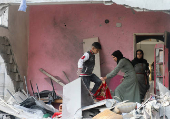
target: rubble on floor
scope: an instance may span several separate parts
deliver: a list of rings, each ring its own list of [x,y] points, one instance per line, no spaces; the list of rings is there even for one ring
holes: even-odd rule
[[[113,119],[113,118],[117,119],[121,118],[120,119],[124,118],[122,119],[170,119],[170,91],[164,86],[161,83],[157,82],[158,87],[159,85],[160,95],[150,94],[150,96],[145,102],[141,104],[137,103],[125,102],[120,102],[113,105],[114,110],[113,108],[109,109],[111,110],[107,109],[102,112],[101,112],[94,117],[92,118],[95,119]]]
[[[134,102],[130,102],[126,101],[120,102],[115,99],[117,97],[113,97],[113,99],[106,99],[101,101],[96,102],[95,103],[93,98],[88,94],[90,93],[86,88],[81,80],[78,79],[64,86],[63,101],[63,113],[62,110],[62,106],[61,104],[59,110],[55,109],[52,105],[48,104],[46,104],[38,97],[29,96],[28,93],[22,92],[17,92],[13,95],[11,97],[7,102],[0,98],[0,118],[7,119],[19,119],[17,118],[26,119],[81,119],[166,119],[170,118],[170,91],[164,86],[161,83],[157,82],[157,86],[159,87],[160,93],[161,94],[157,95],[151,93],[149,98],[146,100],[141,104]],[[74,94],[70,94],[70,90],[71,92],[75,91],[79,91],[78,92]],[[72,87],[75,85],[80,85],[80,87]]]

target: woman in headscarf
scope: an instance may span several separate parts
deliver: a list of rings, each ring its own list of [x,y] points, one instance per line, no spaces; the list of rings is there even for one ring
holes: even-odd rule
[[[123,57],[123,54],[118,50],[112,53],[112,57],[115,62],[117,62],[117,65],[115,69],[109,73],[104,77],[101,77],[101,80],[104,80],[112,78],[117,75],[117,74],[120,70],[125,73],[124,75],[124,79],[122,83],[116,88],[114,92],[114,96],[119,97],[116,99],[120,101],[129,100],[131,102],[139,102],[140,104],[140,95],[138,83],[136,76],[135,70],[134,69],[130,61],[130,60],[127,59]]]
[[[143,58],[144,54],[142,50],[141,51],[140,49],[136,51],[136,57],[135,57],[133,61],[132,59],[132,64],[134,67],[137,77],[139,85],[140,92],[141,102],[143,102],[145,95],[150,86],[149,87],[149,82],[148,77],[150,72],[149,68],[149,64],[148,64],[147,60],[146,60]]]

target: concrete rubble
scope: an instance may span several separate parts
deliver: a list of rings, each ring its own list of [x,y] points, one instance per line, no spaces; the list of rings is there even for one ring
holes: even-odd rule
[[[75,98],[70,95],[68,96],[64,94],[63,94],[66,99],[64,102],[65,102],[63,109],[63,111],[68,110],[65,112],[63,112],[63,119],[82,119],[80,118],[89,119],[138,119],[166,119],[170,118],[170,114],[167,113],[170,111],[170,93],[168,89],[160,83],[158,81],[157,84],[159,88],[160,94],[156,95],[152,93],[150,93],[150,97],[141,104],[133,102],[123,101],[125,102],[118,102],[117,100],[113,99],[108,99],[97,102],[95,102],[92,104],[87,105],[87,103],[86,102],[86,106],[81,104],[85,104],[83,99],[80,98],[88,97],[88,100],[92,100],[92,98],[87,96],[88,95],[81,94],[81,92],[75,97],[77,97],[82,100],[80,101],[79,99],[79,106],[74,102]],[[73,91],[74,90],[80,90],[75,87],[73,88],[72,86],[76,84],[78,85],[78,84],[82,86],[83,87],[78,87],[83,89],[83,92],[87,92],[83,85],[81,84],[83,84],[79,78],[76,82],[76,80],[71,83],[64,86],[64,93],[67,92],[68,94],[68,90],[71,86]],[[69,109],[72,109],[72,114],[69,114]],[[153,92],[153,89],[149,89],[152,90]]]
[[[92,97],[88,94],[89,92],[82,81],[79,78],[69,83],[63,87],[63,109],[62,113],[58,116],[52,117],[52,115],[60,110],[55,109],[52,105],[46,104],[37,97],[30,96],[26,93],[23,91],[19,91],[15,93],[15,94],[11,96],[8,101],[4,101],[3,99],[0,99],[0,119],[45,119],[43,118],[50,119],[86,119],[166,119],[170,118],[170,91],[164,86],[161,83],[157,82],[157,86],[159,87],[160,94],[155,95],[151,93],[149,98],[146,100],[141,104],[133,102],[128,102],[128,100],[126,101],[120,102],[113,98],[114,99],[108,99],[96,102]],[[74,95],[69,92],[72,91],[79,91],[74,94]],[[48,113],[50,115],[48,116],[43,116]],[[80,85],[76,87],[72,86],[75,85]]]

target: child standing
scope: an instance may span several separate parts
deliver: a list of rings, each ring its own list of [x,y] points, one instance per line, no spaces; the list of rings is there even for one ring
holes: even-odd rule
[[[95,54],[97,54],[101,48],[101,44],[98,42],[94,42],[92,45],[92,49],[89,51],[85,52],[83,56],[79,59],[78,64],[78,68],[77,75],[81,77],[85,84],[87,88],[88,89],[89,89],[90,83],[90,81],[94,82],[95,84],[91,92],[93,93],[91,94],[95,94],[95,93],[101,84],[102,82],[99,77],[98,77],[94,74],[92,73],[95,65]]]

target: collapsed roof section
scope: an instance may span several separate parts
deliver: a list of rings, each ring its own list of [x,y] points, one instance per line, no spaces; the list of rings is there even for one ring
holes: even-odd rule
[[[141,0],[143,1],[135,0],[49,0],[26,0],[1,0],[0,9],[0,17],[6,9],[9,5],[9,4],[13,5],[14,4],[18,5],[24,2],[24,1],[27,2],[27,5],[42,5],[59,4],[99,4],[97,3],[108,5],[112,5],[114,3],[121,5],[123,5],[127,8],[131,8],[133,13],[135,14],[134,10],[138,12],[155,11],[160,11],[165,13],[170,14],[170,10],[169,5],[170,7],[170,1],[168,0],[162,0],[164,1],[156,0]]]
[[[47,4],[46,3],[52,4],[69,3],[84,3],[82,2],[87,3],[85,2],[94,3],[98,3],[96,2],[101,3],[115,3],[121,5],[126,5],[131,7],[144,9],[153,10],[170,10],[169,5],[170,7],[170,1],[168,0],[141,0],[143,1],[139,0],[49,0],[51,1],[47,0],[27,0],[27,3],[30,4],[34,4],[38,3],[43,4],[43,3]],[[23,0],[1,0],[1,4],[4,3],[15,4],[19,4],[22,3],[20,2],[25,0]]]

